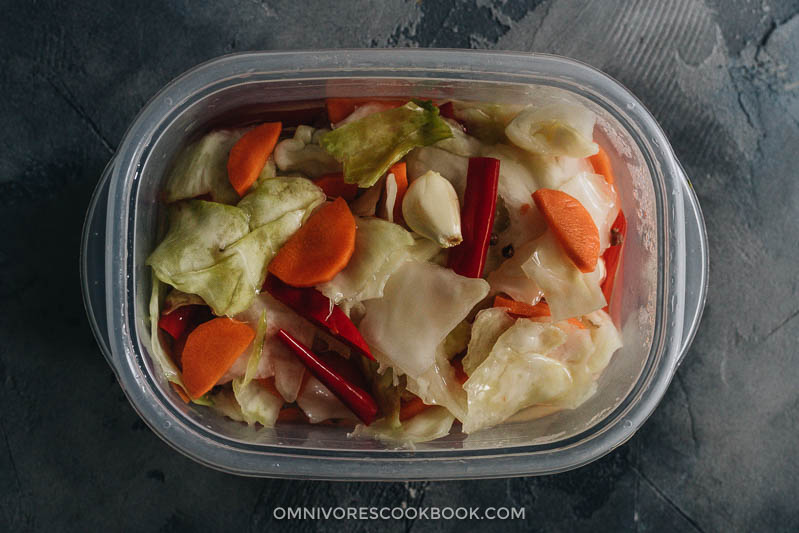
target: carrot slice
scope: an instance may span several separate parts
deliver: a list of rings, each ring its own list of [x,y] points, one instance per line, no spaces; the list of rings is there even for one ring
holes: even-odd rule
[[[493,307],[503,307],[507,308],[510,315],[519,318],[531,318],[535,319],[544,318],[551,316],[549,305],[546,301],[542,300],[534,305],[516,301],[501,295],[495,296]],[[582,330],[587,328],[578,318],[570,318],[566,321]]]
[[[570,318],[566,321],[570,324],[580,329],[587,329],[587,328],[579,319],[575,318]]]
[[[403,422],[411,418],[433,406],[425,404],[419,397],[414,397],[412,400],[402,403],[400,408],[399,419],[402,423]]]
[[[322,176],[313,182],[322,189],[329,198],[336,198],[340,197],[349,202],[355,199],[358,192],[358,185],[354,184],[346,183],[342,173],[335,173]]]
[[[208,392],[227,371],[253,340],[256,332],[247,324],[224,317],[220,317],[201,324],[189,334],[182,354],[183,374],[183,382],[190,397],[197,398]]]
[[[278,140],[282,127],[281,122],[268,122],[260,125],[249,131],[237,141],[230,151],[227,166],[229,180],[233,187],[240,196],[244,196],[256,180],[263,169]]]
[[[547,224],[568,256],[581,272],[591,272],[595,269],[599,256],[599,235],[598,230],[590,214],[578,200],[566,193],[558,190],[542,188],[537,190],[532,196],[536,205],[546,220]]]
[[[305,224],[289,238],[270,263],[268,270],[284,282],[295,287],[309,287],[329,281],[345,268],[354,251],[356,226],[355,220],[346,202],[340,197],[333,202],[325,205],[312,214]]]
[[[501,295],[496,295],[494,300],[493,307],[502,307],[507,308],[509,314],[516,317],[531,318],[547,317],[550,316],[550,310],[548,304],[543,300],[534,305],[531,305],[523,302],[519,302]]]
[[[596,174],[601,174],[606,180],[609,185],[614,185],[615,180],[611,164],[609,157],[602,147],[600,146],[597,154],[589,157],[589,160]]]
[[[391,105],[394,107],[399,107],[407,103],[407,100],[378,100],[374,98],[328,98],[325,102],[329,121],[334,124],[343,120],[358,108],[368,103],[374,102],[378,102]]]

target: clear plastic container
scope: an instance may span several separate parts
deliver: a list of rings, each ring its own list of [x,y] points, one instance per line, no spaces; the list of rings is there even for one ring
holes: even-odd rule
[[[575,468],[598,458],[625,442],[645,421],[661,399],[697,329],[706,296],[708,261],[705,227],[695,194],[660,127],[639,101],[619,83],[591,67],[566,58],[538,54],[403,49],[247,53],[222,57],[198,66],[167,85],[142,110],[125,135],[96,190],[85,222],[81,264],[85,305],[99,345],[134,408],[155,433],[180,452],[210,467],[243,475],[299,478],[379,480],[477,478],[546,474]],[[541,92],[566,91],[593,109],[599,117],[598,127],[610,154],[629,227],[624,255],[621,288],[614,297],[613,310],[620,318],[624,345],[601,377],[597,394],[577,409],[526,422],[509,423],[471,435],[456,434],[406,450],[391,449],[375,441],[347,438],[347,429],[300,424],[258,431],[216,415],[208,409],[184,404],[154,369],[149,354],[148,304],[151,278],[144,261],[154,245],[162,180],[173,155],[193,137],[215,124],[258,120],[275,103],[297,101],[311,102],[334,96],[408,97],[522,103]]]

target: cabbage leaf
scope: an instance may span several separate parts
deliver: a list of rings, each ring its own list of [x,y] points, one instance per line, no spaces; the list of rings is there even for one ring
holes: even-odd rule
[[[468,278],[456,274],[451,270],[433,264],[408,261],[401,266],[389,279],[385,286],[383,298],[365,301],[366,313],[360,325],[362,335],[371,348],[383,354],[388,359],[382,362],[411,377],[420,377],[434,365],[437,348],[448,334],[467,316],[473,307],[487,295],[489,287],[485,280]]]
[[[299,172],[309,177],[316,178],[326,174],[341,172],[341,165],[319,145],[319,140],[329,131],[325,129],[315,130],[312,126],[302,125],[297,127],[293,138],[280,141],[276,146],[273,154],[276,166],[282,172]]]
[[[548,231],[534,243],[534,250],[527,261],[523,263],[522,270],[541,288],[550,308],[552,320],[556,321],[588,314],[605,306],[606,302],[600,286],[600,268],[590,273],[582,273],[565,254],[552,233]]]
[[[189,200],[171,205],[169,215],[170,225],[167,234],[147,260],[159,279],[183,292],[198,295],[210,306],[216,315],[235,315],[248,307],[262,286],[268,263],[284,243],[300,226],[314,208],[324,201],[325,195],[320,189],[304,178],[274,178],[264,182],[244,198],[237,207],[199,200]]]
[[[356,183],[360,187],[370,187],[394,164],[415,147],[428,145],[453,136],[450,127],[439,116],[438,110],[432,103],[426,102],[419,104],[409,102],[403,106],[373,114],[325,134],[320,141],[320,145],[337,160],[343,164],[345,182]]]
[[[593,132],[596,116],[581,104],[563,101],[550,104],[541,106],[530,105],[517,115],[505,129],[506,136],[515,145],[534,154],[583,158],[596,154],[599,146],[593,142]]]
[[[386,283],[391,275],[400,267],[402,263],[411,257],[412,247],[415,243],[413,236],[399,225],[377,218],[358,218],[354,252],[347,266],[330,281],[316,287],[335,304],[348,312],[353,305],[362,301],[381,297]]]
[[[499,424],[520,410],[533,405],[551,401],[568,391],[572,384],[572,377],[566,364],[546,356],[566,341],[566,334],[556,326],[524,319],[519,319],[500,336],[488,356],[472,373],[464,385],[468,400],[468,411],[463,423],[463,432],[468,433]]]
[[[402,422],[397,426],[392,425],[390,421],[384,418],[380,419],[369,426],[359,424],[348,437],[366,437],[373,438],[388,444],[412,449],[414,444],[434,440],[448,435],[455,418],[446,408],[436,406],[427,409],[406,421]]]
[[[168,177],[164,188],[165,200],[169,203],[208,194],[213,201],[226,204],[234,204],[241,198],[229,182],[227,171],[227,163],[230,150],[247,129],[212,131],[199,140],[183,149],[177,158]]]
[[[258,423],[266,427],[273,427],[284,403],[283,399],[275,395],[262,385],[254,381],[245,384],[243,381],[233,380],[232,387],[235,399],[239,406],[242,419],[250,425]]]
[[[505,308],[495,307],[482,310],[478,312],[472,325],[471,336],[468,344],[466,356],[462,359],[462,366],[467,375],[471,375],[474,371],[489,355],[492,349],[501,335],[514,324],[515,319],[508,314]]]
[[[608,183],[603,176],[587,172],[581,172],[562,184],[559,189],[577,199],[589,213],[598,229],[600,241],[600,253],[607,249],[610,244],[610,229],[618,214],[619,210],[618,199],[614,187]]]

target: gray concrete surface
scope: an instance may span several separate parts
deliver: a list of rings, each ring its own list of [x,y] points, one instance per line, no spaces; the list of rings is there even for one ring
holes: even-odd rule
[[[795,531],[799,526],[799,454],[799,353],[799,179],[796,162],[799,137],[799,8],[798,0],[550,1],[521,2],[496,0],[367,2],[149,1],[121,3],[46,0],[37,2],[4,2],[0,24],[0,208],[0,406],[0,530],[96,531],[289,530],[481,531],[494,529],[552,531]],[[420,46],[494,48],[558,53],[581,59],[610,73],[633,90],[661,121],[695,186],[705,212],[711,248],[711,282],[704,320],[695,342],[660,408],[630,442],[585,469],[550,477],[472,482],[347,484],[246,479],[213,472],[184,458],[156,438],[133,413],[93,340],[81,304],[77,269],[80,228],[90,192],[132,117],[158,88],[185,69],[214,56],[243,49]],[[274,507],[301,505],[392,505],[400,503],[429,506],[524,505],[527,519],[507,522],[410,521],[286,523],[273,520]]]

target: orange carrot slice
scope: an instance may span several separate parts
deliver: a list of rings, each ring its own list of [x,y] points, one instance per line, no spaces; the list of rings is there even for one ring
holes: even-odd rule
[[[589,160],[596,174],[601,174],[606,180],[609,185],[614,185],[615,180],[611,164],[609,157],[600,145],[598,154],[589,157]]]
[[[333,202],[325,205],[312,214],[305,224],[289,238],[269,264],[268,270],[284,282],[295,287],[309,287],[329,281],[345,268],[354,251],[356,225],[355,220],[346,202],[340,197]]]
[[[340,197],[349,202],[355,199],[358,192],[358,185],[354,184],[346,183],[342,173],[336,173],[322,176],[313,182],[322,189],[329,198],[336,198]]]
[[[359,107],[372,102],[378,102],[390,105],[394,107],[399,107],[405,104],[408,100],[377,100],[374,98],[329,98],[325,101],[328,117],[331,123],[336,123],[341,121],[351,114]]]
[[[402,423],[403,422],[411,418],[433,406],[425,404],[419,397],[414,397],[412,400],[402,403],[400,408],[399,419]]]
[[[518,318],[528,318],[537,319],[550,317],[551,315],[549,306],[547,302],[543,300],[534,305],[516,301],[501,295],[495,296],[493,307],[504,307],[508,309],[508,314]],[[578,318],[569,318],[567,321],[571,324],[581,329],[586,329],[586,327]]]
[[[519,302],[501,295],[496,295],[494,300],[493,307],[502,307],[507,308],[509,314],[516,317],[531,318],[547,317],[550,316],[550,310],[548,304],[543,300],[533,305],[522,302]]]
[[[575,318],[570,318],[566,321],[570,324],[580,329],[587,329],[587,328],[579,319]]]
[[[224,317],[213,319],[198,326],[189,335],[182,353],[183,373],[183,382],[190,397],[198,398],[210,390],[227,371],[253,340],[256,332],[247,324]]]
[[[539,210],[543,215],[548,225],[567,255],[582,273],[592,272],[595,268],[599,257],[599,235],[598,230],[590,214],[578,200],[564,192],[558,190],[542,188],[533,193],[532,197]]]
[[[278,140],[282,127],[281,122],[272,122],[262,124],[249,131],[237,141],[230,151],[227,166],[229,181],[240,196],[244,196],[256,180],[263,169]]]

